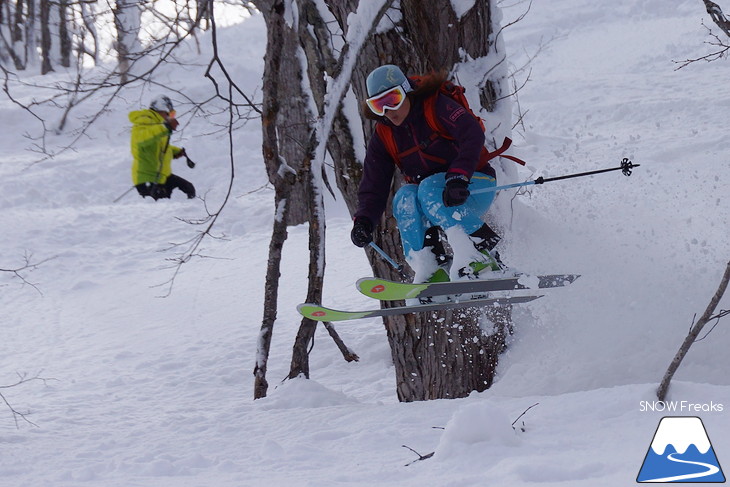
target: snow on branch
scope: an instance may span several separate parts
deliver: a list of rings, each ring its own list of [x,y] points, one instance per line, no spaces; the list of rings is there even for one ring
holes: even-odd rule
[[[730,38],[730,22],[724,15],[720,6],[713,2],[709,0],[703,0],[708,14],[710,15],[714,23]]]

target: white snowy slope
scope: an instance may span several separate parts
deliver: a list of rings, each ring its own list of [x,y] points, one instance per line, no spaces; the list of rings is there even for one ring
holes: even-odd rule
[[[640,165],[629,179],[617,172],[536,186],[526,195],[500,194],[494,211],[506,237],[501,253],[508,264],[525,271],[581,273],[580,280],[516,311],[516,331],[492,389],[465,399],[398,404],[386,336],[378,319],[357,320],[336,326],[343,339],[361,358],[346,364],[326,332],[319,332],[311,356],[312,379],[280,382],[288,372],[291,348],[300,320],[294,307],[306,298],[307,227],[291,228],[286,245],[278,314],[269,364],[270,397],[253,402],[253,365],[262,313],[263,283],[273,212],[273,193],[265,185],[258,123],[250,122],[235,133],[236,177],[232,196],[214,231],[225,239],[206,239],[200,257],[183,266],[168,297],[171,259],[200,228],[184,223],[207,215],[202,201],[177,197],[157,204],[131,193],[113,203],[130,186],[127,112],[148,101],[151,91],[120,97],[75,149],[40,163],[25,134],[38,135],[38,123],[6,98],[0,99],[0,269],[21,266],[24,254],[42,265],[27,276],[37,289],[0,272],[0,386],[14,384],[20,375],[47,378],[0,390],[8,402],[36,425],[18,421],[0,401],[0,487],[385,486],[612,486],[633,484],[662,415],[701,416],[721,465],[730,462],[730,418],[730,331],[722,320],[708,338],[695,344],[676,376],[668,399],[701,407],[679,411],[647,411],[646,405],[696,314],[704,312],[730,256],[728,235],[730,168],[726,116],[730,106],[729,61],[695,64],[677,72],[675,62],[707,53],[705,24],[711,24],[700,1],[615,1],[534,2],[527,17],[503,32],[511,63],[518,67],[534,54],[529,81],[518,95],[525,122],[514,130],[514,153],[529,162],[517,172],[521,181],[616,166],[625,156]],[[194,171],[179,163],[175,171],[194,182],[213,210],[223,200],[230,171],[228,138],[214,126],[227,115],[191,116],[180,99],[180,117],[186,125],[174,138],[198,164]],[[371,274],[363,253],[349,242],[350,220],[340,202],[328,201],[326,305],[355,310],[377,305],[354,290],[356,278]],[[243,89],[259,94],[266,34],[261,17],[222,31],[222,56]],[[170,68],[157,80],[195,99],[207,99],[214,89],[200,69]],[[528,5],[522,2],[504,8],[504,25],[519,16]],[[32,80],[14,94],[26,102],[35,95]],[[66,135],[49,135],[45,142],[55,148],[67,143]],[[91,113],[95,107],[81,107],[75,117]]]

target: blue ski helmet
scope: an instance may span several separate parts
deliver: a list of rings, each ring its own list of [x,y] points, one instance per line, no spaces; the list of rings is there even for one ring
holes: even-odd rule
[[[412,91],[410,83],[399,67],[394,65],[383,65],[373,70],[367,77],[366,82],[368,97],[372,97],[396,86],[402,86],[406,93]]]

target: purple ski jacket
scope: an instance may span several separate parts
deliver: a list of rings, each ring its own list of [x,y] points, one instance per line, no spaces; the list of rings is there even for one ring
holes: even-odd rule
[[[465,108],[447,96],[439,94],[435,104],[437,117],[441,125],[454,140],[438,137],[423,149],[401,158],[399,168],[409,182],[418,183],[425,178],[437,173],[446,172],[461,174],[471,178],[479,161],[480,152],[485,142],[485,137],[479,124]],[[367,217],[375,227],[385,209],[396,165],[378,134],[374,132],[368,144],[358,196],[358,208],[353,217]],[[429,139],[433,132],[425,118],[423,99],[411,98],[411,108],[407,117],[399,127],[392,124],[384,116],[377,122],[390,125],[399,152],[403,152]],[[432,160],[427,156],[434,156],[447,162],[442,163]],[[492,168],[488,166],[482,170],[493,173]]]

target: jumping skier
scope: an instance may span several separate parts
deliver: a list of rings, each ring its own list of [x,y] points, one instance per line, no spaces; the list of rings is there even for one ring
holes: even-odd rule
[[[485,156],[485,136],[479,120],[473,115],[467,106],[444,94],[441,89],[446,81],[446,74],[434,74],[408,79],[396,65],[383,65],[372,71],[366,81],[368,98],[363,109],[365,116],[377,120],[376,130],[368,144],[351,238],[355,245],[363,247],[372,242],[375,227],[385,209],[396,166],[401,171],[407,183],[398,190],[393,200],[393,214],[396,219],[407,262],[416,271],[415,282],[442,282],[467,277],[485,277],[485,272],[500,270],[499,261],[490,253],[501,239],[482,219],[494,200],[494,191],[471,195],[470,191],[496,186],[496,175]],[[460,251],[455,232],[467,235],[470,242],[469,256],[452,270],[453,255],[448,255],[443,241],[445,236],[452,240],[451,247]]]

